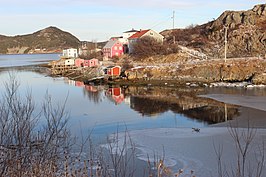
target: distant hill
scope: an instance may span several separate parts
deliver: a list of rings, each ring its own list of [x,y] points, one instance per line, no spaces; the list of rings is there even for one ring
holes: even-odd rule
[[[256,56],[266,56],[266,4],[255,5],[252,9],[245,11],[226,11],[220,15],[217,19],[202,25],[192,25],[184,29],[165,30],[161,33],[165,38],[168,43],[173,43],[173,36],[175,36],[175,39],[178,44],[198,50],[212,57],[223,57],[224,55],[225,27],[228,27],[228,57]]]
[[[12,36],[14,37],[0,35],[0,53],[2,54],[27,53],[40,53],[57,52],[61,52],[62,49],[72,47],[76,48],[78,47],[80,43],[79,39],[68,32],[63,31],[55,27],[49,27],[42,30],[36,32],[32,34],[22,35]]]

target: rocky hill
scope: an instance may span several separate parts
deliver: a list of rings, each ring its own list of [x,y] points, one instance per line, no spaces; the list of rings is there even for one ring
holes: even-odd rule
[[[60,51],[64,48],[74,47],[77,48],[80,43],[79,39],[67,32],[61,30],[55,27],[49,27],[42,30],[36,32],[32,34],[23,35],[11,36],[13,37],[0,35],[0,53],[3,54],[29,53],[39,53],[58,52],[62,52]]]
[[[255,5],[252,9],[245,11],[226,11],[220,15],[217,19],[202,25],[192,25],[186,29],[182,29],[166,30],[160,33],[166,38],[167,42],[173,43],[174,36],[178,44],[195,49],[204,53],[211,57],[215,58],[224,56],[225,29],[227,26],[228,52],[227,57],[261,56],[265,56],[266,52],[266,4]]]

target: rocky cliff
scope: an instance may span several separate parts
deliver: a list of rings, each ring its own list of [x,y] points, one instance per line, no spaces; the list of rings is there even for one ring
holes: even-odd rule
[[[266,52],[266,4],[255,5],[252,9],[245,11],[226,11],[223,13],[215,20],[202,25],[196,26],[191,26],[185,29],[166,30],[161,33],[166,39],[169,43],[173,43],[173,36],[175,36],[176,41],[180,44],[188,47],[193,48],[205,53],[209,56],[215,58],[224,56],[225,27],[227,29],[228,51],[228,57],[258,56],[265,56]]]
[[[4,54],[25,53],[39,53],[58,52],[62,52],[60,51],[64,48],[74,47],[77,48],[80,42],[78,38],[67,32],[61,30],[55,27],[49,27],[42,30],[36,32],[32,34],[22,35],[12,36],[14,37],[0,35],[0,53]]]

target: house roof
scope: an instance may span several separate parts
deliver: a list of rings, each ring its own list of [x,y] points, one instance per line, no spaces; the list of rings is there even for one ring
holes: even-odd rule
[[[117,67],[122,68],[119,66],[107,66],[109,67],[105,67],[108,69]]]
[[[140,31],[134,29],[133,27],[132,30],[126,31],[122,33],[125,33],[138,32]]]
[[[123,36],[118,36],[116,37],[111,37],[110,40],[119,39],[119,38],[123,38]]]
[[[133,39],[140,38],[141,37],[149,31],[151,30],[142,30],[140,31],[139,31],[134,34],[127,39]]]
[[[103,48],[111,48],[115,45],[114,44],[118,43],[122,43],[118,40],[116,39],[113,39],[109,40]]]

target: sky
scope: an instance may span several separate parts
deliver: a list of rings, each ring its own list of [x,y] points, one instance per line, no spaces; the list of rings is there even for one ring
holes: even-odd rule
[[[50,26],[54,26],[71,33],[83,41],[104,41],[113,36],[121,36],[124,31],[135,29],[153,29],[158,32],[173,28],[173,11],[175,11],[174,28],[184,28],[192,24],[202,24],[212,20],[218,18],[220,14],[226,10],[245,10],[252,9],[255,4],[263,4],[266,0],[0,0],[0,34],[10,36],[28,34],[32,33]]]

